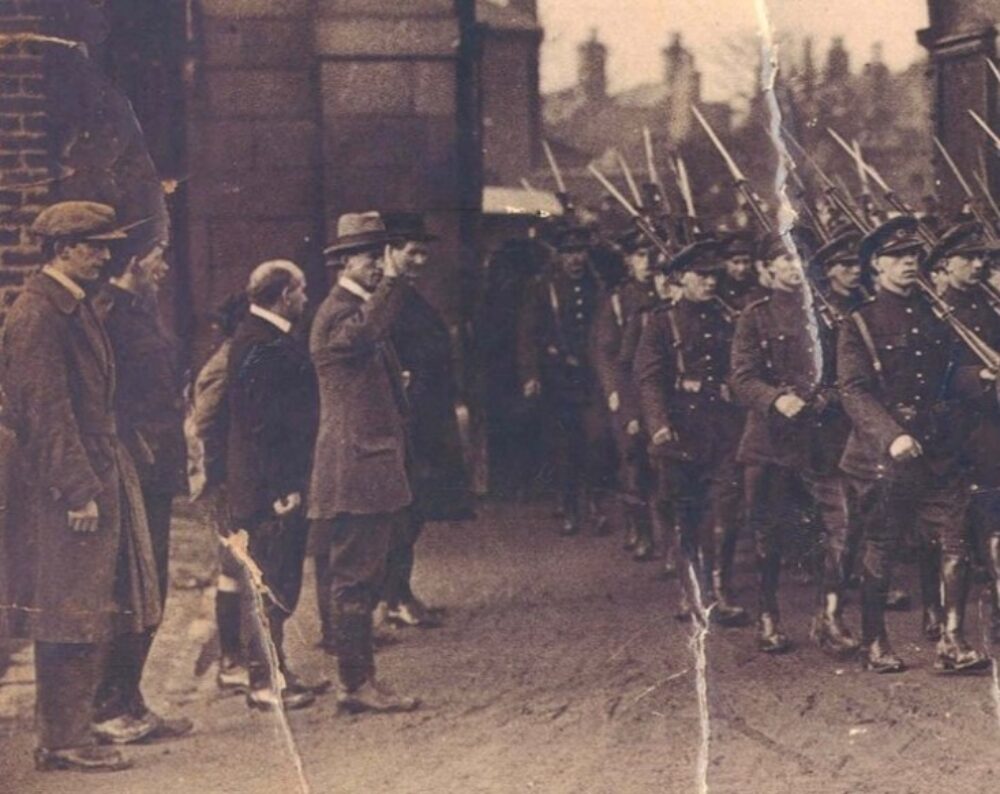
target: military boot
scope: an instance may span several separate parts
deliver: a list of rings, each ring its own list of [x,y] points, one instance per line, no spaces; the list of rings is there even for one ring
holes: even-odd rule
[[[990,664],[989,657],[970,646],[964,637],[964,616],[968,592],[969,570],[968,558],[955,554],[947,554],[942,557],[941,574],[945,620],[937,647],[937,656],[936,669],[945,672],[972,672],[986,669]]]
[[[712,573],[712,581],[715,598],[715,602],[711,614],[713,620],[724,627],[741,627],[750,624],[750,615],[745,609],[733,602],[727,576],[724,569],[717,567]]]
[[[922,622],[922,632],[929,641],[936,641],[940,639],[944,617],[941,604],[941,565],[940,548],[937,543],[923,545],[919,551],[918,562],[923,613]]]
[[[825,596],[825,602],[813,621],[810,636],[824,652],[837,657],[849,656],[858,650],[859,644],[845,624],[841,612],[841,600],[839,594],[835,592],[827,592]]]
[[[902,672],[906,669],[905,664],[893,651],[887,637],[883,635],[870,642],[863,642],[861,650],[862,664],[865,670],[881,674],[890,674]]]
[[[790,650],[791,645],[786,635],[780,629],[778,613],[765,612],[761,614],[758,620],[758,631],[757,644],[760,651],[770,654],[779,654]]]

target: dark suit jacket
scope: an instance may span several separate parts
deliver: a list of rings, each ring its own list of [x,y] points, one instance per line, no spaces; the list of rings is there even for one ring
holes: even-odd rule
[[[331,519],[343,513],[366,514],[393,512],[409,505],[413,501],[408,474],[407,407],[399,364],[389,336],[391,326],[399,311],[404,292],[398,279],[383,279],[368,302],[338,285],[333,288],[316,313],[310,336],[310,349],[320,388],[320,428],[315,450],[310,493],[309,519]]]
[[[273,516],[273,502],[295,492],[306,495],[313,445],[316,434],[317,389],[315,376],[306,347],[292,334],[287,334],[268,321],[249,314],[235,333],[230,349],[228,365],[228,396],[229,402],[227,472],[227,492],[234,521],[243,523],[248,530],[256,523]]]
[[[414,286],[405,283],[399,286],[403,296],[401,309],[391,327],[391,337],[401,368],[410,374],[406,394],[409,407],[409,435],[412,453],[411,480],[415,504],[426,519],[440,520],[469,515],[471,502],[455,410],[457,394],[453,369],[451,337],[447,326],[437,311]]]

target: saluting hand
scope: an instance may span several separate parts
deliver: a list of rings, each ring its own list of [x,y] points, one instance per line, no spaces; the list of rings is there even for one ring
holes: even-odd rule
[[[99,522],[99,514],[98,507],[95,501],[91,500],[84,507],[79,510],[68,510],[68,524],[71,531],[81,533],[92,533],[97,531]]]

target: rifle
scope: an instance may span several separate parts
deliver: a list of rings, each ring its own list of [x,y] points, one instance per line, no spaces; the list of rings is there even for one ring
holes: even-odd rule
[[[663,240],[651,222],[639,212],[639,210],[628,201],[628,199],[591,163],[587,168],[609,194],[614,198],[632,219],[638,229],[668,259],[673,257],[674,253],[667,242]]]
[[[996,240],[997,236],[992,226],[987,220],[982,210],[979,199],[975,194],[945,147],[935,135],[934,142],[959,185],[968,199],[971,212],[977,221],[981,223],[989,239]]]
[[[666,192],[656,167],[650,130],[644,125],[643,134],[648,180],[642,184],[644,199],[644,205],[649,213],[659,209],[666,216],[671,215],[671,208],[667,199]]]
[[[734,181],[736,188],[743,197],[761,228],[766,232],[770,233],[773,229],[772,225],[764,212],[759,198],[752,189],[745,175],[741,171],[707,121],[693,103],[691,109],[696,119],[702,127],[712,143],[722,157]]]
[[[985,131],[992,141],[997,150],[1000,150],[1000,138],[978,114],[970,108],[967,112],[980,128],[981,128]]]
[[[619,150],[615,149],[615,154],[620,168],[631,193],[636,206],[645,209],[641,195],[639,191],[631,170],[626,160]]]
[[[542,144],[549,166],[557,186],[557,191],[556,196],[563,208],[565,214],[570,215],[575,214],[575,208],[568,192],[560,169],[548,141],[543,139]]]

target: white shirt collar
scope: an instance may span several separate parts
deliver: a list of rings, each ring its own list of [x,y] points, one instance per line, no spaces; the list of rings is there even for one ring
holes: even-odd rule
[[[341,276],[338,280],[338,285],[360,298],[366,302],[372,299],[372,293],[367,290],[355,281],[346,276]]]
[[[261,307],[255,304],[250,304],[249,313],[270,323],[286,334],[290,333],[293,324],[287,319],[275,313]]]
[[[76,300],[81,301],[85,299],[86,295],[85,291],[75,282],[67,276],[49,265],[44,265],[41,272],[50,277],[61,285],[68,291],[69,291]]]

